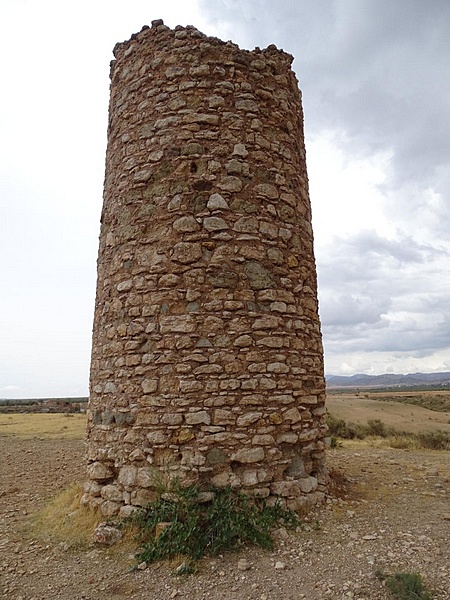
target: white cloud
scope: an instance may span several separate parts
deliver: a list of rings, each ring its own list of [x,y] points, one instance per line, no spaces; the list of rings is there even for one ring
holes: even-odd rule
[[[328,243],[331,236],[344,236],[356,232],[365,227],[371,227],[378,231],[392,234],[396,229],[382,210],[385,198],[380,188],[385,179],[391,155],[389,149],[367,157],[353,156],[342,148],[348,144],[344,132],[327,130],[306,140],[308,174],[310,182],[310,193],[312,204],[316,247]]]
[[[3,0],[0,5],[0,42],[3,93],[0,98],[0,246],[0,279],[3,291],[0,310],[0,390],[14,384],[24,396],[83,395],[87,393],[97,249],[106,139],[109,64],[113,46],[156,18],[163,18],[169,26],[193,24],[208,34],[230,39],[247,48],[275,43],[295,56],[294,66],[303,92],[308,163],[327,371],[331,373],[450,370],[450,280],[448,276],[450,213],[450,115],[448,108],[450,101],[450,2],[424,3],[420,0],[400,0],[379,6],[379,0],[350,1],[262,0],[169,0],[157,6],[145,0],[63,3],[52,0]]]

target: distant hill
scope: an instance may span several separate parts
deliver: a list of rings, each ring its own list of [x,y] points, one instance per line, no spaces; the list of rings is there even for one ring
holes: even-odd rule
[[[374,375],[358,374],[350,376],[342,376],[332,375],[326,377],[327,388],[357,388],[362,387],[366,388],[385,387],[412,387],[429,386],[450,387],[450,372],[440,372],[438,373],[424,373],[400,374],[392,374]]]

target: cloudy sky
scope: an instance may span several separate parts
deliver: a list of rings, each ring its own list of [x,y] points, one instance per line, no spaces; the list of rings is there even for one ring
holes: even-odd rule
[[[101,208],[109,87],[109,66],[113,46],[158,17],[170,26],[193,24],[206,34],[232,40],[244,48],[264,47],[272,43],[294,55],[294,67],[303,93],[307,151],[327,374],[450,371],[450,2],[446,0],[147,0],[66,0],[0,0],[0,51],[2,56],[0,110],[0,398],[87,395],[99,225]]]

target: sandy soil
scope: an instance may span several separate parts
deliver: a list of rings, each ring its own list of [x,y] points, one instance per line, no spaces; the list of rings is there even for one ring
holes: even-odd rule
[[[188,600],[215,599],[294,600],[347,599],[382,600],[390,597],[384,586],[375,575],[376,568],[387,572],[418,571],[438,600],[450,600],[450,452],[387,450],[364,447],[340,448],[329,452],[329,466],[343,468],[350,481],[346,497],[332,500],[312,513],[303,531],[293,534],[277,531],[277,548],[272,554],[251,547],[238,554],[203,560],[197,574],[179,578],[168,565],[158,565],[130,572],[130,562],[113,551],[94,546],[81,550],[64,543],[35,538],[30,530],[30,517],[53,496],[73,482],[83,480],[83,444],[80,440],[27,439],[1,434],[0,439],[0,596],[5,599],[24,600],[102,600],[120,598],[158,600],[181,598]]]

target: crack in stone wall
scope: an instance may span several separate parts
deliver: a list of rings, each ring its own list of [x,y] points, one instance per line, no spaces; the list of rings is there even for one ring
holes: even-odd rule
[[[292,57],[274,46],[247,52],[232,43],[205,36],[192,26],[171,29],[158,20],[113,49],[108,137],[91,368],[91,382],[87,437],[88,475],[83,502],[100,507],[105,515],[125,514],[155,498],[155,473],[182,481],[236,487],[255,497],[280,498],[292,509],[322,498],[328,484],[325,463],[325,381],[303,131],[301,96],[291,67]]]

